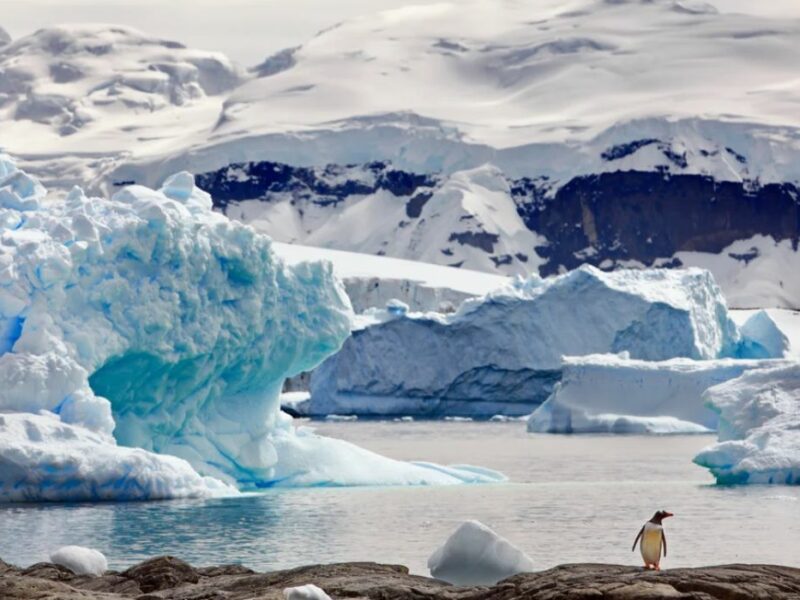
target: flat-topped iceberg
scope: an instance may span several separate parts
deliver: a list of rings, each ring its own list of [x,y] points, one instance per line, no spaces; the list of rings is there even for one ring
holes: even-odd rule
[[[617,355],[590,355],[581,357],[564,357],[562,378],[551,396],[528,418],[528,430],[532,432],[553,433],[701,433],[717,429],[718,414],[704,403],[703,393],[710,387],[735,378],[748,370],[786,365],[788,361],[719,359],[703,361],[680,358],[654,362],[631,359]]]
[[[535,277],[473,300],[467,300],[455,314],[415,313],[377,314],[345,342],[341,351],[324,362],[312,375],[309,410],[313,415],[340,414],[445,416],[456,415],[487,418],[499,414],[519,416],[528,414],[548,397],[561,375],[562,356],[627,352],[631,358],[653,361],[682,357],[704,360],[740,354],[742,338],[728,314],[722,294],[709,273],[698,269],[676,270],[635,270],[606,273],[588,266],[545,281]]]
[[[211,197],[194,186],[193,176],[182,172],[168,179],[160,190],[130,185],[109,199],[89,198],[77,187],[63,200],[45,198],[44,187],[0,155],[0,394],[0,413],[7,413],[0,451],[0,499],[137,499],[210,494],[220,489],[253,488],[282,484],[443,483],[497,479],[496,475],[465,469],[441,470],[389,460],[340,442],[297,432],[279,412],[279,393],[285,378],[307,370],[338,349],[351,330],[351,306],[329,263],[304,263],[288,266],[274,255],[269,238],[212,211]],[[370,462],[367,470],[351,463],[356,459]],[[58,417],[56,421],[36,414],[39,410]],[[202,475],[219,479],[212,486]]]
[[[800,484],[800,362],[774,369],[749,371],[737,378],[709,389],[704,397],[711,408],[719,413],[719,441],[699,453],[694,459],[695,464],[708,468],[721,484],[761,483],[768,484]]]

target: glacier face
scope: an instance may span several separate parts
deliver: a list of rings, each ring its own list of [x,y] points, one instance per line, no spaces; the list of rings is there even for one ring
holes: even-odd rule
[[[343,485],[378,481],[351,463],[357,458],[392,467],[381,483],[446,483],[498,479],[466,470],[442,471],[389,460],[342,443],[295,431],[278,410],[278,395],[285,377],[310,369],[338,348],[351,331],[352,307],[329,263],[302,262],[289,267],[275,256],[268,238],[213,211],[210,196],[195,187],[193,177],[184,171],[168,179],[159,191],[131,185],[108,199],[89,198],[77,187],[62,201],[47,199],[41,185],[2,156],[0,170],[0,373],[3,377],[0,405],[7,433],[0,448],[0,496],[9,499],[140,499],[234,491],[228,484],[249,488],[280,484],[310,485],[331,482]]]
[[[528,420],[528,430],[532,432],[553,433],[698,433],[717,429],[718,414],[704,404],[703,393],[710,387],[735,378],[748,370],[786,365],[788,361],[774,360],[737,360],[732,358],[698,361],[682,358],[654,362],[637,360],[615,355],[591,355],[579,357],[564,357],[562,378],[550,397],[532,413]]]
[[[708,272],[694,269],[675,271],[660,270],[605,273],[588,266],[548,280],[533,278],[474,300],[467,300],[453,316],[434,313],[385,314],[353,333],[337,354],[324,362],[312,375],[310,414],[424,415],[429,416],[454,415],[490,417],[496,414],[525,415],[547,398],[561,375],[561,360],[563,355],[626,352],[633,358],[655,361],[679,357],[706,359],[738,355],[741,344],[738,330],[729,317],[721,293]]]
[[[709,406],[719,414],[719,441],[699,453],[694,459],[695,463],[709,469],[721,484],[749,483],[800,484],[800,363],[773,369],[750,371],[737,378],[709,389],[704,396]]]

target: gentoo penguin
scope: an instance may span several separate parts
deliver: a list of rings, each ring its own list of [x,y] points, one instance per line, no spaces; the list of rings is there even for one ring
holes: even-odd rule
[[[672,513],[666,511],[660,510],[647,522],[643,526],[640,530],[633,544],[632,550],[635,550],[637,542],[641,539],[640,549],[646,568],[651,569],[660,570],[660,563],[662,547],[665,558],[667,554],[667,543],[662,524],[662,519],[669,517],[673,517]]]

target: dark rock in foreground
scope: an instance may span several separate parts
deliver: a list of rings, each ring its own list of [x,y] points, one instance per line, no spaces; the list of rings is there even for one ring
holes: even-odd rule
[[[173,557],[159,557],[141,563],[123,572],[109,572],[101,577],[79,576],[60,566],[44,563],[21,569],[0,562],[0,598],[7,600],[55,599],[62,600],[107,600],[128,598],[139,600],[211,600],[282,599],[283,588],[315,583],[334,598],[458,600],[512,600],[516,598],[545,599],[648,599],[675,598],[699,600],[800,599],[800,569],[780,566],[739,564],[723,566],[648,572],[636,567],[596,564],[571,564],[537,573],[516,575],[491,587],[455,587],[433,579],[411,575],[405,567],[370,563],[348,563],[308,566],[290,570],[261,574],[240,566],[195,568]]]

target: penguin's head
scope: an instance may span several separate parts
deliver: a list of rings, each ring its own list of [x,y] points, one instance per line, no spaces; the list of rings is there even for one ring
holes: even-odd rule
[[[674,516],[674,514],[664,510],[660,510],[655,513],[651,520],[651,522],[660,524],[664,518],[666,518]]]

